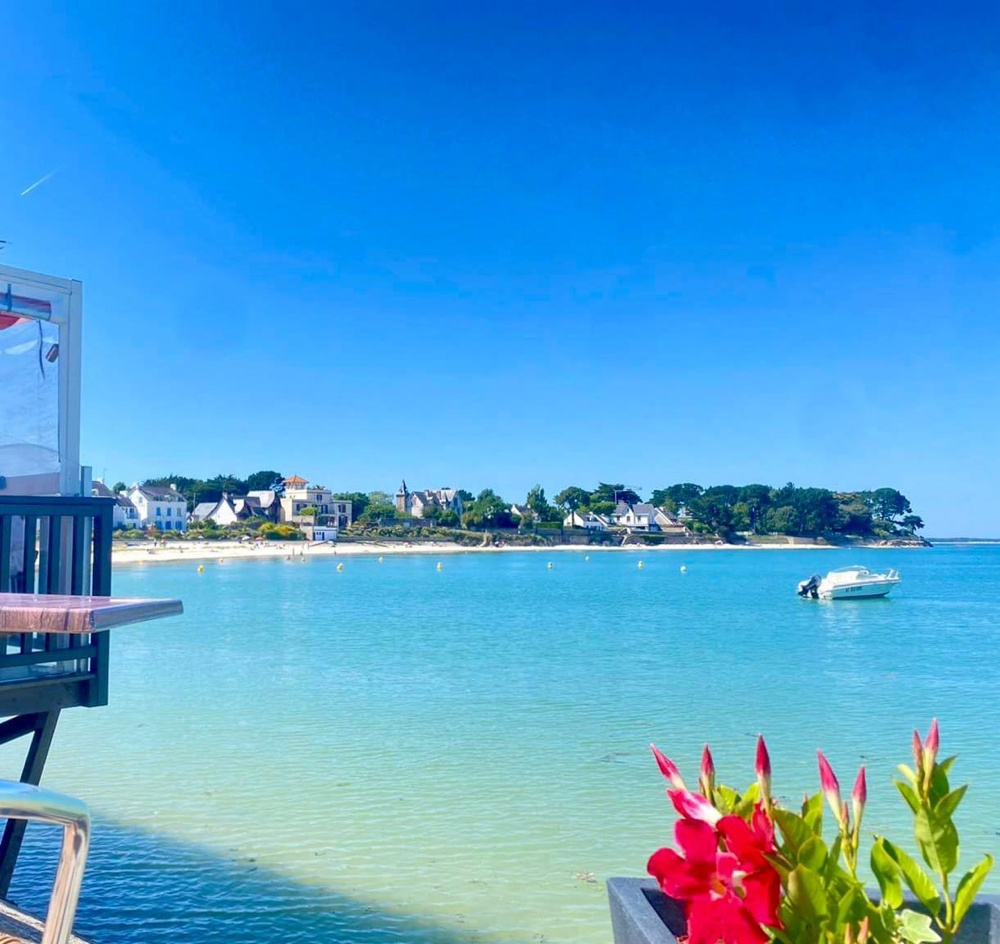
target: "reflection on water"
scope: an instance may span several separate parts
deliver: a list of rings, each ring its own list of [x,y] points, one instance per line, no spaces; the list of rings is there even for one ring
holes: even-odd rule
[[[117,594],[181,596],[188,611],[184,617],[114,633],[111,706],[65,713],[56,737],[46,783],[90,800],[99,824],[79,922],[103,942],[298,940],[605,942],[610,938],[602,881],[611,874],[641,874],[649,852],[669,839],[671,815],[645,745],[653,739],[693,773],[703,741],[710,740],[722,778],[751,782],[754,736],[763,730],[771,747],[777,791],[794,798],[816,785],[814,748],[822,747],[849,783],[859,762],[870,765],[869,829],[909,836],[909,824],[890,780],[896,762],[907,759],[910,729],[941,717],[946,751],[961,753],[955,775],[973,781],[961,826],[965,853],[1000,852],[1000,752],[994,735],[1000,715],[995,649],[1000,618],[999,548],[918,551],[707,553],[685,555],[644,552],[642,570],[630,554],[460,556],[437,574],[433,559],[352,560],[340,575],[333,562],[233,561],[199,575],[193,565],[142,567],[115,574]],[[899,566],[904,580],[887,601],[806,602],[794,594],[799,579],[859,559],[868,566]],[[15,880],[15,892],[38,899],[42,871],[35,857]],[[4,772],[16,771],[10,746],[0,752]]]

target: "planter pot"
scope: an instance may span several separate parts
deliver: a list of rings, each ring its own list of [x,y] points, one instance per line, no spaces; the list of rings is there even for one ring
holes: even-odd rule
[[[662,893],[655,882],[647,879],[611,878],[607,883],[613,933],[615,944],[676,944],[677,937],[686,933],[686,925],[682,904]],[[978,897],[964,920],[960,933],[954,940],[954,944],[1000,944],[1000,897],[984,895]]]

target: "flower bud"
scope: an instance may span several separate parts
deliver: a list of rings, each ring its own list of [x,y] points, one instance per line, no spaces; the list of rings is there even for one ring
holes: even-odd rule
[[[936,718],[932,720],[931,726],[923,745],[923,758],[925,766],[928,771],[932,770],[935,763],[939,747],[940,741],[939,726]]]
[[[757,779],[760,787],[761,796],[765,801],[769,801],[771,794],[771,765],[769,756],[763,736],[759,736],[757,741],[755,765]]]
[[[675,789],[686,789],[684,782],[680,775],[676,765],[653,745],[650,745],[654,757],[659,768],[663,776],[670,781]]]
[[[715,769],[713,759],[708,745],[704,745],[701,763],[699,782],[699,788],[701,792],[706,798],[711,799],[715,780]]]
[[[829,763],[821,751],[817,751],[821,788],[839,824],[843,825],[845,821],[844,810],[840,795],[839,783]]]
[[[856,830],[860,827],[863,811],[867,798],[867,792],[865,770],[863,764],[860,769],[852,791],[852,807]]]

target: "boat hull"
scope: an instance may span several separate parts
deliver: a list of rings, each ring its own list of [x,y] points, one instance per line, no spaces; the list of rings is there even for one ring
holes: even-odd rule
[[[820,599],[867,599],[885,597],[896,584],[898,580],[886,580],[852,584],[848,584],[831,587],[819,587],[819,595]]]

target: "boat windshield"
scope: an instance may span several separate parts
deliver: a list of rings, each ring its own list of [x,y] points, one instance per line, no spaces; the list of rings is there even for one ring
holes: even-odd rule
[[[831,573],[868,573],[868,569],[861,565],[851,565],[833,570]]]

